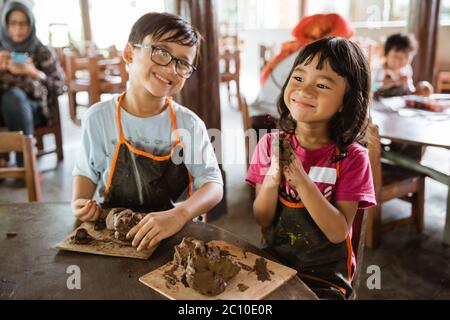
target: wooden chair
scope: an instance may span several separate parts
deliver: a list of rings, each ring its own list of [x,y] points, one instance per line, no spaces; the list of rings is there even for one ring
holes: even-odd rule
[[[239,100],[240,94],[240,51],[238,50],[233,51],[226,49],[220,56],[221,69],[220,72],[220,83],[226,83],[227,87],[229,102],[231,106],[231,88],[230,83],[233,82],[235,83],[237,100]],[[239,101],[238,106],[239,108]]]
[[[447,72],[442,71],[438,73],[436,85],[436,92],[441,93],[449,92],[450,90],[450,72],[447,71]]]
[[[264,67],[275,55],[275,47],[273,46],[261,45],[259,46],[260,60],[260,71],[262,71]]]
[[[382,162],[381,151],[380,138],[377,125],[369,124],[368,131],[369,156],[371,165],[377,203],[376,207],[368,209],[368,224],[366,241],[366,245],[370,248],[376,248],[380,243],[382,233],[384,233],[400,225],[412,225],[418,233],[423,232],[424,220],[424,183],[425,179],[424,175],[405,169],[399,167],[389,163]],[[386,223],[382,223],[382,204],[390,200],[397,198],[412,203],[412,211],[411,216]]]
[[[64,158],[63,149],[62,134],[60,114],[58,98],[53,104],[49,106],[49,109],[52,114],[52,118],[50,124],[40,127],[35,128],[34,135],[36,139],[37,155],[39,157],[48,154],[52,153],[56,153],[58,162],[62,162]],[[45,148],[44,143],[44,136],[49,134],[53,134],[55,139],[55,148]]]
[[[247,134],[253,134],[252,130],[251,121],[249,114],[248,104],[244,96],[240,95],[239,98],[239,107],[241,111],[243,122],[243,129],[245,141],[245,153],[246,169],[248,169],[251,160],[253,155],[253,150],[250,150],[250,138]],[[252,202],[255,198],[255,188],[249,186],[250,197],[251,197]]]
[[[28,192],[28,198],[30,202],[35,201],[41,201],[42,196],[38,176],[38,171],[36,161],[36,152],[33,143],[33,137],[24,135],[20,132],[0,132],[0,152],[23,152],[24,158],[24,167],[10,167],[0,168],[0,178],[20,178],[25,180]]]
[[[361,274],[363,266],[363,262],[365,245],[366,234],[367,228],[367,217],[368,215],[367,210],[363,210],[359,209],[354,219],[352,226],[352,245],[356,260],[356,264],[355,271],[352,282],[353,291],[349,299],[353,300],[357,299],[357,297],[360,285]]]
[[[126,90],[126,86],[128,79],[128,75],[125,64],[121,56],[109,59],[105,59],[99,55],[94,56],[78,57],[73,54],[66,54],[66,66],[68,86],[69,114],[72,120],[75,124],[80,125],[80,121],[77,115],[77,107],[81,105],[77,101],[77,93],[82,92],[87,92],[89,97],[88,106],[100,101],[101,94],[106,93],[120,93]]]

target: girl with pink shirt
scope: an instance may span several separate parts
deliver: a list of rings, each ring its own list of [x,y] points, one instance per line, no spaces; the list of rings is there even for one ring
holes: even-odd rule
[[[351,283],[354,270],[354,257],[350,239],[353,220],[359,210],[375,205],[375,196],[367,151],[360,143],[365,134],[368,109],[370,76],[368,63],[361,49],[351,41],[338,37],[329,37],[311,43],[301,50],[285,83],[278,101],[278,110],[280,114],[280,132],[265,135],[258,143],[245,181],[256,187],[256,196],[253,206],[253,213],[263,232],[263,238],[266,248],[284,263],[296,269],[300,277],[321,298],[348,298],[352,291]]]

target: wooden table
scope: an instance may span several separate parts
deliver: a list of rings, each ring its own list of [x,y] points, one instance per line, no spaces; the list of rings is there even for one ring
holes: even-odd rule
[[[268,254],[247,242],[228,232],[210,224],[198,222],[190,222],[176,235],[163,241],[149,260],[141,260],[59,251],[54,247],[74,229],[76,222],[71,212],[69,203],[31,203],[29,204],[0,204],[0,299],[166,299],[161,295],[140,283],[138,278],[171,260],[174,252],[173,247],[181,241],[182,237],[190,235],[205,241],[216,239],[227,241],[253,253],[269,258]],[[317,297],[298,277],[294,277],[267,297],[267,299],[317,299]],[[67,281],[71,274],[65,273],[70,265],[77,265],[81,271],[81,290],[68,290]],[[17,235],[7,237],[7,233],[16,233]]]
[[[401,116],[396,112],[385,106],[381,102],[373,101],[371,105],[371,116],[374,124],[378,125],[379,129],[380,137],[389,139],[396,142],[405,143],[422,146],[430,146],[448,149],[450,150],[450,118],[443,120],[431,120],[424,116],[417,116],[409,117]],[[423,165],[412,159],[400,154],[396,154],[392,152],[384,152],[383,157],[387,158],[404,167],[418,171],[442,183],[446,184],[449,188],[447,199],[446,218],[443,243],[450,246],[450,175],[445,174]]]

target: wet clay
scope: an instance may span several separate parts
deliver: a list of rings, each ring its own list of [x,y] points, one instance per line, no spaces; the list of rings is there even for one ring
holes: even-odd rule
[[[246,291],[249,287],[247,285],[240,283],[238,285],[238,289],[241,293],[242,292]]]
[[[182,241],[179,245],[175,246],[175,252],[173,260],[173,264],[185,268],[181,279],[182,283],[204,295],[213,296],[220,294],[225,290],[228,281],[234,277],[240,270],[240,266],[232,261],[226,251],[222,251],[216,246],[209,247],[202,241],[186,237]]]
[[[178,278],[177,277],[174,273],[178,268],[178,265],[174,264],[173,264],[171,268],[165,271],[163,275],[166,280],[166,286],[169,287],[168,285],[174,285],[178,282]]]
[[[280,151],[279,157],[280,163],[280,168],[283,172],[286,166],[289,166],[291,159],[294,154],[290,141],[288,137],[280,137],[280,145],[279,143]]]
[[[269,281],[271,280],[269,272],[267,268],[267,261],[263,258],[258,258],[257,260],[256,258],[254,269],[256,273],[257,277],[257,279],[263,282],[265,281]]]
[[[114,237],[119,240],[124,241],[128,241],[126,236],[130,229],[139,223],[146,214],[132,211],[133,210],[122,208],[113,208],[107,215],[105,221],[106,228],[110,230],[114,230]]]
[[[78,229],[72,239],[73,243],[78,244],[88,244],[95,240],[88,232],[86,229],[82,228]]]

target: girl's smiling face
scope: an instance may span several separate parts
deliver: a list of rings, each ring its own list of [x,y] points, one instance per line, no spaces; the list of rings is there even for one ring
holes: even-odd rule
[[[130,80],[133,84],[144,88],[155,97],[160,97],[171,96],[179,92],[183,87],[186,80],[177,74],[175,65],[177,61],[173,60],[166,66],[162,66],[152,61],[151,57],[153,49],[147,48],[136,48],[138,47],[129,48],[133,44],[128,44],[128,49],[133,51],[132,59],[129,63],[129,68]],[[192,65],[196,54],[196,46],[191,47],[172,42],[158,41],[153,41],[151,34],[142,41],[142,45],[153,45],[164,49],[174,57],[184,61]]]
[[[284,101],[292,116],[297,122],[314,123],[326,123],[343,107],[343,100],[346,88],[346,79],[335,73],[327,61],[324,61],[322,71],[316,68],[319,61],[318,55],[316,55],[306,66],[305,63],[297,65],[293,72],[284,92]]]

